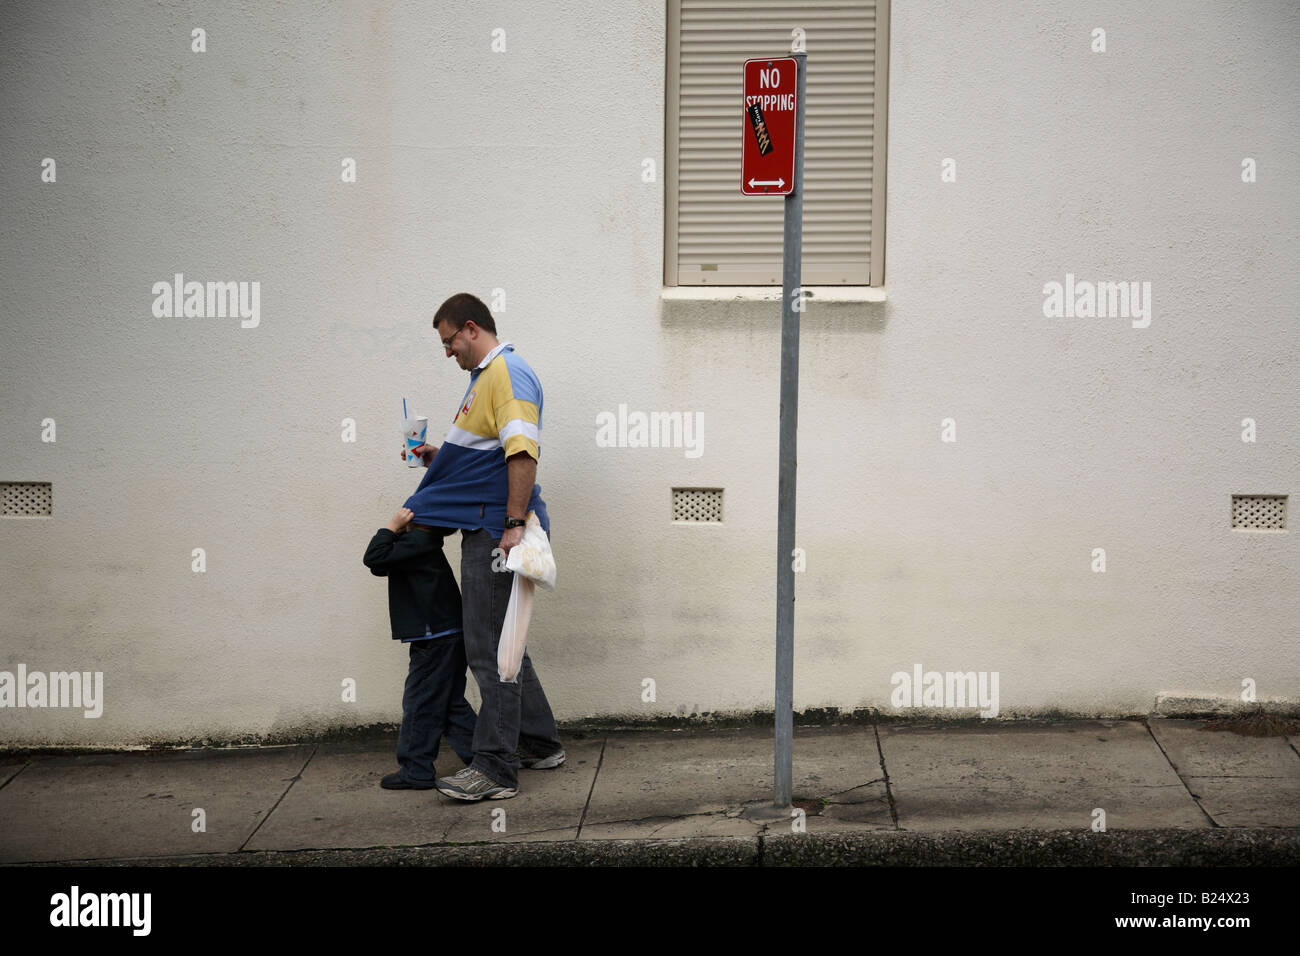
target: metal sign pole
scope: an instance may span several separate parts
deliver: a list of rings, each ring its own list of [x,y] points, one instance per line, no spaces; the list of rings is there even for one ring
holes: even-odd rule
[[[794,578],[796,462],[799,344],[799,316],[801,312],[802,194],[804,151],[806,53],[793,53],[798,65],[796,131],[793,189],[784,199],[783,283],[781,344],[777,558],[777,595],[775,717],[774,805],[777,810],[788,810],[792,800]]]

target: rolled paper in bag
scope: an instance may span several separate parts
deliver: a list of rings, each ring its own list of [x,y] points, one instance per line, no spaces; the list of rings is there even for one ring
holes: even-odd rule
[[[531,618],[535,586],[533,581],[520,574],[514,574],[511,592],[507,607],[498,649],[498,669],[500,682],[518,683],[518,676],[525,650],[527,631]]]

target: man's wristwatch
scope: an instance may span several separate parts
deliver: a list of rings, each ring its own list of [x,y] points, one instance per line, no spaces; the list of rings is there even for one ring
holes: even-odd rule
[[[506,517],[505,522],[505,526],[506,530],[517,527],[524,527],[526,524],[526,519],[518,518]]]

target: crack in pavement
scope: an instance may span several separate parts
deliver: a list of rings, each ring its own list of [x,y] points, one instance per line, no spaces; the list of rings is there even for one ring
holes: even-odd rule
[[[601,748],[585,804],[584,805],[575,836],[575,840],[580,838],[583,825],[584,825],[594,791],[600,772],[608,740],[608,738],[601,738]]]
[[[27,760],[20,766],[0,784],[0,789],[2,789],[19,776],[27,767],[31,765],[32,761],[31,760]]]
[[[1199,796],[1192,792],[1188,782],[1180,772],[1151,728],[1149,720],[1141,720],[1142,724],[1181,784],[1183,789],[1195,803],[1197,807],[1209,822],[1210,826],[1217,829],[1220,825],[1202,804]]]
[[[313,745],[303,764],[296,774],[290,778],[287,786],[273,805],[240,845],[237,851],[244,851],[262,827],[270,818],[293,787],[302,777],[307,767],[318,752],[319,745]]]
[[[886,782],[884,776],[853,787],[832,794],[821,799],[828,801],[832,801],[837,798],[861,789]]]
[[[873,723],[872,727],[875,735],[880,766],[882,771],[891,818],[895,829],[900,829],[898,813],[895,796],[889,777],[881,743],[878,724]]]
[[[663,821],[650,832],[654,833],[674,823],[699,817],[721,817],[727,819],[738,819],[762,829],[766,829],[766,824],[744,818],[740,816],[729,808],[718,810],[673,815],[665,814],[653,814],[645,817],[593,822],[588,823],[586,827],[597,827],[626,824],[652,824],[658,821]]]

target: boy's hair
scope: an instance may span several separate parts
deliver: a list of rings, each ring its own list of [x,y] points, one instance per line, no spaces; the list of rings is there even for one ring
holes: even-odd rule
[[[497,332],[494,320],[487,306],[474,295],[467,293],[458,293],[445,300],[435,313],[433,324],[435,331],[440,323],[446,322],[452,325],[454,330],[458,330],[471,320],[480,328],[495,336]]]

